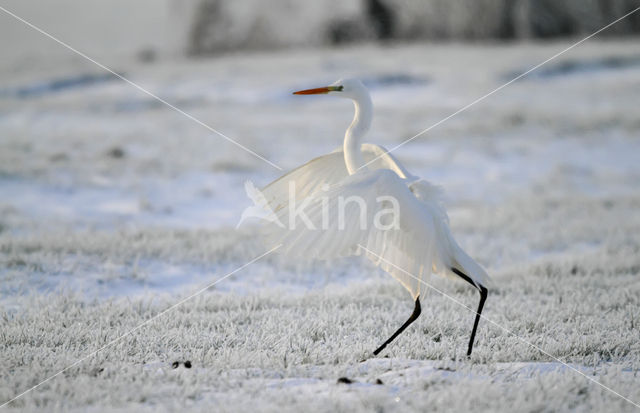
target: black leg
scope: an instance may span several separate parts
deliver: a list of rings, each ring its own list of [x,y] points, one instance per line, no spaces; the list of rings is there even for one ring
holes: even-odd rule
[[[470,356],[472,352],[475,337],[477,328],[485,301],[487,297],[488,291],[485,287],[481,285],[477,286],[467,275],[456,269],[452,267],[452,271],[466,281],[475,287],[479,289],[480,295],[480,300],[475,319],[469,343],[468,347],[467,356]]]
[[[414,311],[406,322],[386,341],[378,348],[373,352],[374,356],[378,354],[390,343],[400,334],[413,322],[418,318],[421,313],[421,307],[419,299],[419,295],[416,299],[415,304]]]
[[[472,352],[475,336],[477,328],[485,301],[487,297],[487,290],[484,286],[480,286],[480,294],[481,296],[472,331],[468,347],[467,356],[470,356]]]

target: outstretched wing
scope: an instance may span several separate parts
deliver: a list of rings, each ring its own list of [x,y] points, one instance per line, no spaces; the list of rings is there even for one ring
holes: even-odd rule
[[[408,187],[406,181],[389,169],[380,169],[372,171],[363,171],[347,177],[327,191],[322,191],[308,197],[300,204],[283,206],[277,213],[279,220],[285,224],[285,228],[274,228],[270,235],[273,241],[282,244],[281,250],[288,254],[311,259],[328,259],[340,256],[363,254],[399,281],[416,298],[421,292],[421,281],[433,272],[446,275],[450,268],[452,247],[448,233],[442,233],[442,227],[448,227],[442,220],[439,213],[417,198]]]
[[[293,196],[299,200],[337,184],[349,175],[345,165],[343,149],[339,148],[328,154],[318,157],[297,168],[264,187],[262,191],[272,209],[276,211],[289,202],[289,197]],[[361,149],[365,162],[372,162],[366,167],[370,170],[385,169],[393,170],[400,178],[412,180],[416,179],[389,153],[381,146],[373,144],[362,144]]]
[[[267,201],[285,228],[268,227],[273,241],[283,244],[283,251],[302,257],[321,259],[358,254],[363,254],[405,286],[415,299],[420,293],[421,281],[431,273],[458,278],[450,269],[455,268],[470,276],[473,281],[486,286],[491,282],[484,269],[464,252],[451,235],[448,218],[442,202],[442,189],[412,175],[390,154],[383,147],[372,144],[362,144],[362,152],[367,168],[353,175],[347,173],[342,148],[314,159],[266,186],[262,191]],[[379,201],[380,196],[398,200],[398,227],[387,229],[385,225],[375,225],[376,216],[381,218],[380,224],[385,224],[384,219],[390,219],[390,201]],[[357,201],[345,202],[350,199],[361,199],[366,207],[366,228],[360,225],[361,213]],[[308,217],[314,229],[309,229],[303,217]],[[296,205],[289,204],[295,198]],[[361,245],[371,252],[362,250]]]

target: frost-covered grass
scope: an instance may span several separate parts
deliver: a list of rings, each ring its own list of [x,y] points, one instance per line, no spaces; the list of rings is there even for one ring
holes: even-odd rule
[[[7,400],[266,251],[249,228],[233,230],[246,204],[242,183],[246,179],[265,184],[280,172],[116,80],[24,98],[11,94],[16,88],[97,71],[84,62],[63,64],[50,71],[37,66],[1,73],[0,135],[0,402]],[[423,316],[377,359],[369,354],[409,316],[413,304],[400,285],[365,262],[353,259],[329,263],[298,263],[274,254],[266,257],[10,404],[8,411],[143,411],[147,410],[256,411],[470,411],[635,411],[635,407],[487,321],[481,322],[472,359],[464,357],[473,314],[432,290],[423,300]],[[640,66],[631,65],[528,79],[511,86],[396,151],[411,171],[446,187],[453,232],[466,250],[487,268],[495,282],[485,308],[486,317],[626,397],[639,403],[640,325],[640,149],[637,92]],[[338,146],[352,111],[346,102],[324,99],[297,99],[288,95],[293,89],[323,85],[345,75],[369,79],[377,112],[370,141],[391,147],[501,84],[511,72],[528,69],[567,44],[506,46],[423,45],[228,56],[210,60],[163,62],[150,66],[120,61],[118,70],[286,169]],[[638,42],[589,42],[561,59],[577,63],[638,55]],[[475,309],[478,294],[462,283],[433,279],[434,286]],[[172,362],[188,360],[193,367],[172,369]],[[353,384],[336,383],[339,377],[349,377]]]

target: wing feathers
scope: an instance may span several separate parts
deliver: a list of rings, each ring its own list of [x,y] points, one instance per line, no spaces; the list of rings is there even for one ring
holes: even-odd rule
[[[342,149],[314,159],[266,186],[262,191],[266,200],[284,227],[267,226],[267,236],[275,243],[283,243],[282,252],[309,259],[326,259],[357,254],[363,255],[394,277],[416,298],[425,287],[420,284],[432,273],[455,277],[450,268],[458,266],[475,281],[485,284],[489,279],[485,271],[460,248],[451,235],[448,224],[448,218],[442,202],[442,189],[410,175],[395,158],[378,145],[362,144],[362,150],[366,162],[375,159],[367,168],[351,176],[346,169]],[[389,197],[397,201],[397,223],[389,210],[393,203],[381,201],[379,197]],[[290,204],[290,195],[295,199],[295,206]],[[369,252],[362,250],[359,245],[364,246]],[[360,225],[363,218],[366,226]]]

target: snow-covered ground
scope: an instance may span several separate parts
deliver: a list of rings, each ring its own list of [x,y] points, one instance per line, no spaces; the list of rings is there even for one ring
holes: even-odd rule
[[[640,119],[638,109],[640,42],[634,39],[584,44],[398,149],[395,154],[412,172],[445,187],[453,232],[465,249],[487,268],[495,282],[484,310],[487,317],[549,353],[544,354],[488,322],[481,323],[472,359],[463,357],[473,314],[433,291],[424,300],[422,317],[377,359],[369,354],[407,318],[413,304],[400,285],[358,258],[329,263],[296,263],[271,254],[10,404],[8,409],[32,411],[178,410],[187,407],[204,411],[409,411],[413,410],[632,411],[636,407],[555,360],[552,355],[638,404],[640,400],[640,214]],[[0,404],[39,382],[159,312],[266,251],[251,228],[234,229],[248,203],[243,189],[245,179],[264,185],[282,172],[89,63],[71,55],[52,66],[36,59],[33,64],[2,65],[0,83]],[[104,58],[105,64],[286,170],[338,146],[353,113],[348,101],[290,96],[293,90],[324,85],[342,77],[362,77],[370,87],[375,105],[375,121],[368,140],[391,148],[569,45],[560,43],[496,45],[430,44],[228,55],[210,59],[146,62]],[[478,296],[465,285],[434,279],[435,286],[473,308]],[[173,361],[192,361],[192,369],[171,367]],[[355,381],[351,384],[336,383],[341,376]]]

